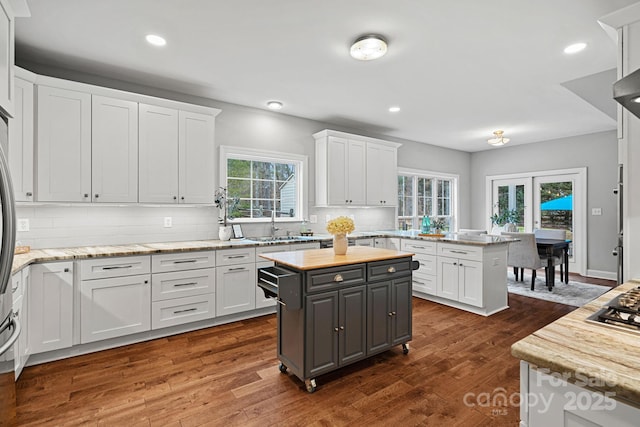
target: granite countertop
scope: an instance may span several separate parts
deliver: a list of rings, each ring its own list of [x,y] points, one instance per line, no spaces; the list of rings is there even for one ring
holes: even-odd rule
[[[604,324],[585,320],[616,296],[640,285],[640,280],[632,280],[613,289],[593,301],[555,321],[514,344],[511,348],[512,355],[539,368],[544,368],[564,376],[568,376],[568,381],[577,380],[583,384],[588,377],[589,388],[602,392],[613,392],[616,399],[640,408],[640,332],[628,330],[620,330]]]
[[[415,254],[412,253],[386,249],[361,246],[355,246],[350,248],[345,255],[336,255],[332,248],[322,249],[314,249],[302,251],[274,252],[276,253],[259,254],[262,258],[300,270],[309,270],[378,261],[410,257]]]
[[[14,256],[12,267],[12,274],[32,263],[82,259],[97,257],[124,256],[205,250],[225,249],[250,246],[268,246],[331,240],[333,236],[320,234],[312,236],[272,241],[251,240],[251,238],[230,241],[212,240],[148,243],[136,244],[108,245],[44,249],[35,249],[25,254],[18,254]],[[504,244],[511,240],[498,236],[484,235],[480,236],[449,234],[442,238],[423,237],[418,235],[419,231],[384,231],[358,232],[349,234],[348,238],[362,238],[393,237],[435,241],[484,246],[494,244]]]

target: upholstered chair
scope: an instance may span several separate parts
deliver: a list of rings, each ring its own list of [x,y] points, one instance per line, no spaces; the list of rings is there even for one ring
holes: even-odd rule
[[[520,280],[523,280],[524,268],[532,269],[531,290],[534,290],[535,286],[536,273],[537,269],[544,267],[546,272],[546,268],[538,252],[534,233],[502,232],[500,235],[517,239],[519,241],[510,242],[508,248],[508,254],[507,265],[513,267],[516,282],[520,274]]]
[[[536,239],[549,239],[566,240],[567,231],[563,229],[535,229],[534,232]],[[560,278],[564,277],[563,272],[564,268],[563,255],[563,250],[559,250],[553,253],[553,263],[554,267],[558,265],[560,266]],[[546,262],[546,253],[540,253],[541,258]]]

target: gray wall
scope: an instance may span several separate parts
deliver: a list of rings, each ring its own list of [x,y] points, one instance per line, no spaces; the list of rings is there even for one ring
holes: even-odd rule
[[[581,136],[565,138],[532,144],[509,146],[471,154],[471,184],[472,228],[486,228],[485,176],[491,175],[587,167],[587,270],[615,273],[616,269],[616,259],[611,255],[611,251],[616,244],[616,199],[612,192],[617,180],[617,137],[615,131],[610,131]],[[595,207],[602,208],[602,216],[592,216],[590,210]]]

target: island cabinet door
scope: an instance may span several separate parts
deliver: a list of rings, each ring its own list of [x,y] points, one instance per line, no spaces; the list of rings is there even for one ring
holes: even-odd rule
[[[339,338],[339,365],[349,364],[366,356],[366,305],[367,295],[365,286],[358,286],[339,291],[339,330],[338,334]]]
[[[459,301],[468,304],[479,307],[483,307],[483,286],[482,263],[477,261],[459,260]]]
[[[392,297],[392,314],[391,318],[392,340],[392,345],[405,343],[412,338],[412,278],[409,276],[404,278],[394,280],[391,285]]]
[[[339,298],[338,291],[306,296],[306,324],[305,377],[310,378],[338,368],[338,335],[339,328],[338,323],[338,302]]]
[[[459,275],[458,260],[454,258],[442,257],[438,257],[437,274],[437,296],[457,301],[459,294]]]
[[[390,281],[386,281],[368,285],[367,306],[367,348],[368,354],[373,354],[384,350],[391,347],[391,302],[392,302]]]

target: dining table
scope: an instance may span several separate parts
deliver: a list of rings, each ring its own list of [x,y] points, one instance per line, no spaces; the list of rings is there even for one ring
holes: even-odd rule
[[[569,247],[571,240],[540,238],[536,238],[536,243],[539,253],[545,256],[547,260],[547,265],[546,284],[549,291],[551,291],[555,282],[555,267],[553,257],[561,253],[561,257],[563,264],[563,268],[561,280],[565,283],[569,283]]]

